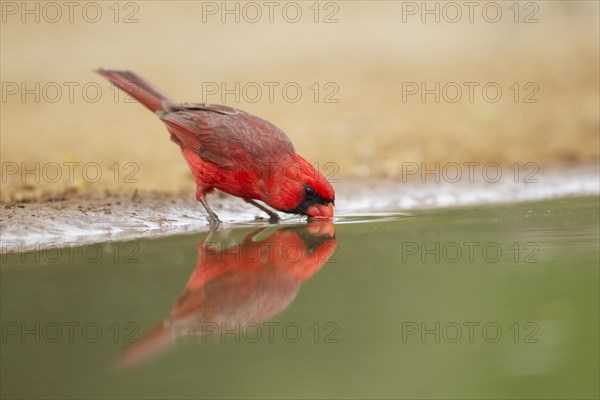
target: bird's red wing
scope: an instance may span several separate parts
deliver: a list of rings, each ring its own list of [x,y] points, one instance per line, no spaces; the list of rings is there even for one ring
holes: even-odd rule
[[[231,167],[235,164],[234,155],[231,149],[223,141],[219,142],[219,136],[200,118],[192,112],[180,111],[164,114],[160,119],[166,124],[171,134],[174,141],[181,146],[190,150],[199,155],[204,159],[224,168]]]
[[[159,117],[165,122],[177,143],[186,148],[195,152],[202,158],[224,168],[233,168],[242,165],[259,165],[263,163],[274,162],[284,153],[294,153],[294,148],[288,137],[278,128],[267,121],[235,109],[224,106],[213,106],[204,104],[190,105],[179,111],[167,112]]]

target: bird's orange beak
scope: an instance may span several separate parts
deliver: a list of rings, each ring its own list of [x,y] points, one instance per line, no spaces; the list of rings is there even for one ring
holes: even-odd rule
[[[334,211],[333,210],[333,204],[329,203],[328,205],[324,205],[318,204],[312,206],[307,209],[307,213],[311,218],[325,220],[329,220],[333,218]]]

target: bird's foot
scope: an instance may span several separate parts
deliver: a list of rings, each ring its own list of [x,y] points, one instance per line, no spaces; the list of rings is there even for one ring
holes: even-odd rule
[[[211,231],[212,230],[217,229],[221,223],[221,222],[216,214],[217,213],[209,213],[207,216],[207,220],[209,223]]]
[[[221,222],[218,217],[217,215],[211,208],[208,204],[204,197],[198,195],[199,191],[197,191],[197,195],[198,199],[204,207],[208,215],[207,216],[207,220],[209,223],[211,231],[217,229],[219,225]]]
[[[273,212],[272,212],[270,213],[269,214],[269,223],[273,224],[277,224],[280,220],[281,219],[279,215]]]

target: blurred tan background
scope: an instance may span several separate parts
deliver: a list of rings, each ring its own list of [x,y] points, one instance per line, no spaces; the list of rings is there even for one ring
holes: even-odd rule
[[[102,166],[103,178],[92,184],[75,169],[75,182],[69,182],[66,167],[59,182],[48,182],[42,174],[39,185],[32,176],[3,173],[2,200],[57,193],[65,191],[140,190],[175,192],[194,190],[190,173],[162,123],[142,106],[128,102],[92,71],[99,67],[132,70],[147,78],[178,101],[221,103],[221,92],[209,96],[204,89],[213,82],[231,89],[240,82],[239,102],[229,93],[224,103],[270,120],[289,134],[298,152],[314,163],[336,163],[335,178],[400,178],[403,162],[436,162],[493,161],[505,164],[535,162],[544,167],[568,167],[599,162],[599,7],[596,1],[544,1],[519,3],[518,14],[512,2],[499,2],[502,14],[498,22],[490,22],[496,13],[484,2],[478,2],[470,22],[467,7],[461,6],[462,18],[453,23],[456,13],[443,2],[427,2],[431,10],[439,6],[439,23],[433,15],[422,15],[421,2],[296,2],[278,2],[270,23],[267,7],[258,1],[263,17],[254,24],[255,10],[240,2],[153,1],[149,2],[97,2],[90,6],[78,2],[71,23],[66,7],[56,23],[56,11],[38,2],[25,3],[35,13],[23,15],[22,2],[2,2],[1,36],[1,158],[4,166],[56,162],[97,163]],[[452,104],[456,91],[440,92],[440,102],[436,104],[433,93],[421,101],[420,93],[409,97],[403,90],[411,82],[431,88],[453,81],[462,88],[462,97]],[[497,103],[484,99],[481,87],[490,81],[503,90]],[[285,98],[281,88],[289,82],[303,90],[297,103]],[[222,15],[222,7],[239,10],[239,23],[233,14]],[[264,82],[276,82],[272,103]],[[477,82],[472,103],[465,82]],[[303,13],[297,23],[285,21],[294,18],[297,5]],[[94,20],[98,6],[103,14],[97,23],[89,22],[83,16]],[[131,172],[138,183],[124,183],[124,176]],[[262,95],[254,103],[255,87],[262,87]],[[126,162],[134,162],[137,168],[124,168]],[[23,87],[38,93],[23,95]],[[254,81],[245,94],[241,88]],[[121,172],[115,178],[114,163]],[[57,99],[56,85],[63,89]],[[294,98],[293,88],[286,93]]]

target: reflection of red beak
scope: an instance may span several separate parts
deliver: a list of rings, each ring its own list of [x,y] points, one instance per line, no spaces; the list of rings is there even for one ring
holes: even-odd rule
[[[312,221],[307,225],[307,229],[311,236],[329,236],[333,238],[335,235],[334,225],[332,221],[324,220],[320,220],[316,221]]]
[[[307,213],[311,218],[329,220],[333,218],[333,204],[329,203],[328,205],[324,205],[318,204],[312,206],[308,208]]]

